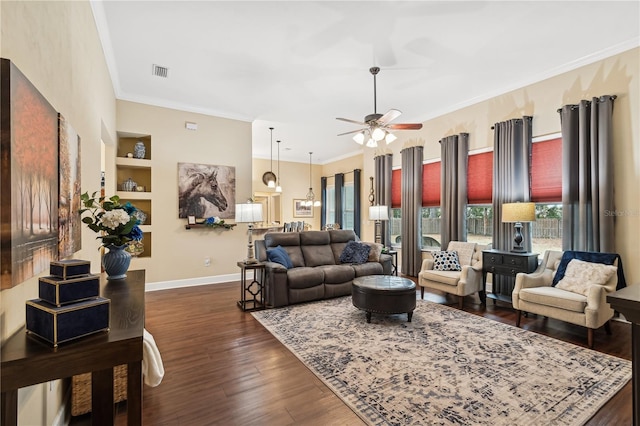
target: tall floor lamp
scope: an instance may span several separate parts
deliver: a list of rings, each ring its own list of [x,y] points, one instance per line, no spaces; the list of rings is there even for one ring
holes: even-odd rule
[[[388,221],[389,219],[388,210],[388,206],[382,206],[377,205],[369,207],[369,219],[375,221],[375,243],[381,243],[381,221]]]
[[[508,203],[502,204],[502,223],[515,223],[514,245],[511,251],[514,252],[524,252],[526,251],[522,244],[524,240],[523,235],[521,231],[523,226],[521,222],[530,222],[535,221],[535,203],[531,202],[518,202],[514,203]]]
[[[248,223],[248,248],[247,257],[244,262],[248,264],[257,263],[254,253],[254,247],[252,239],[252,232],[254,223],[263,221],[262,208],[262,204],[258,203],[235,204],[235,219],[236,223]]]

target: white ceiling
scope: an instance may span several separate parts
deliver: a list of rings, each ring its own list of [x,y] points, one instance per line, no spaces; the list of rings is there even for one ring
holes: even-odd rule
[[[94,1],[92,5],[117,97],[121,99],[253,122],[253,157],[270,159],[270,126],[274,127],[274,159],[277,154],[276,140],[281,140],[281,160],[308,162],[312,150],[314,163],[324,163],[362,151],[349,137],[336,134],[356,129],[357,125],[336,121],[336,116],[359,120],[373,112],[373,79],[368,70],[373,65],[382,67],[377,79],[377,113],[396,107],[404,113],[394,123],[419,122],[607,57],[640,45],[640,1],[466,1],[340,1]],[[169,68],[167,80],[151,74],[153,63]]]

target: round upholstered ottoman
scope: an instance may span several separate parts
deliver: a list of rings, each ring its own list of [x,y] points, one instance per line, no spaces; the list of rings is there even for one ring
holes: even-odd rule
[[[394,314],[407,313],[408,322],[411,322],[413,312],[416,306],[416,287],[414,282],[408,279],[400,277],[383,275],[373,275],[354,278],[352,288],[352,302],[354,306],[366,312],[366,322],[370,323],[372,313],[381,314]]]

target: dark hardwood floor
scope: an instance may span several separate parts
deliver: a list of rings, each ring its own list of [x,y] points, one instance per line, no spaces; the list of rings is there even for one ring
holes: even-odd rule
[[[241,312],[236,305],[239,295],[239,282],[151,292],[146,294],[146,328],[154,337],[162,356],[165,370],[164,381],[156,388],[144,387],[144,424],[149,425],[364,425],[359,418],[292,354],[248,313]],[[543,317],[531,315],[522,319],[523,328],[586,347],[586,329]],[[632,425],[632,386],[630,382],[591,419],[588,425]],[[612,335],[607,335],[603,329],[597,330],[594,337],[596,350],[631,360],[631,326],[627,323],[612,321]],[[515,325],[515,314],[510,305],[489,300],[485,309],[476,296],[466,297],[464,310],[493,320]],[[455,306],[455,297],[425,292],[425,299]],[[116,424],[126,425],[126,402],[118,405]],[[72,425],[89,424],[90,414],[73,419]]]

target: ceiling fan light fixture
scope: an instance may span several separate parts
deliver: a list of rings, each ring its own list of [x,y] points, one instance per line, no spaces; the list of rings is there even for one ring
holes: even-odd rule
[[[385,136],[385,131],[379,127],[376,127],[373,131],[371,135],[373,139],[377,142],[382,140]]]
[[[385,138],[386,143],[389,144],[396,140],[398,138],[393,134],[388,132]]]
[[[360,131],[362,132],[358,132],[353,138],[354,141],[360,145],[363,145],[365,137],[364,131]]]
[[[377,142],[372,138],[369,138],[368,142],[366,144],[367,147],[374,148],[378,146]]]

